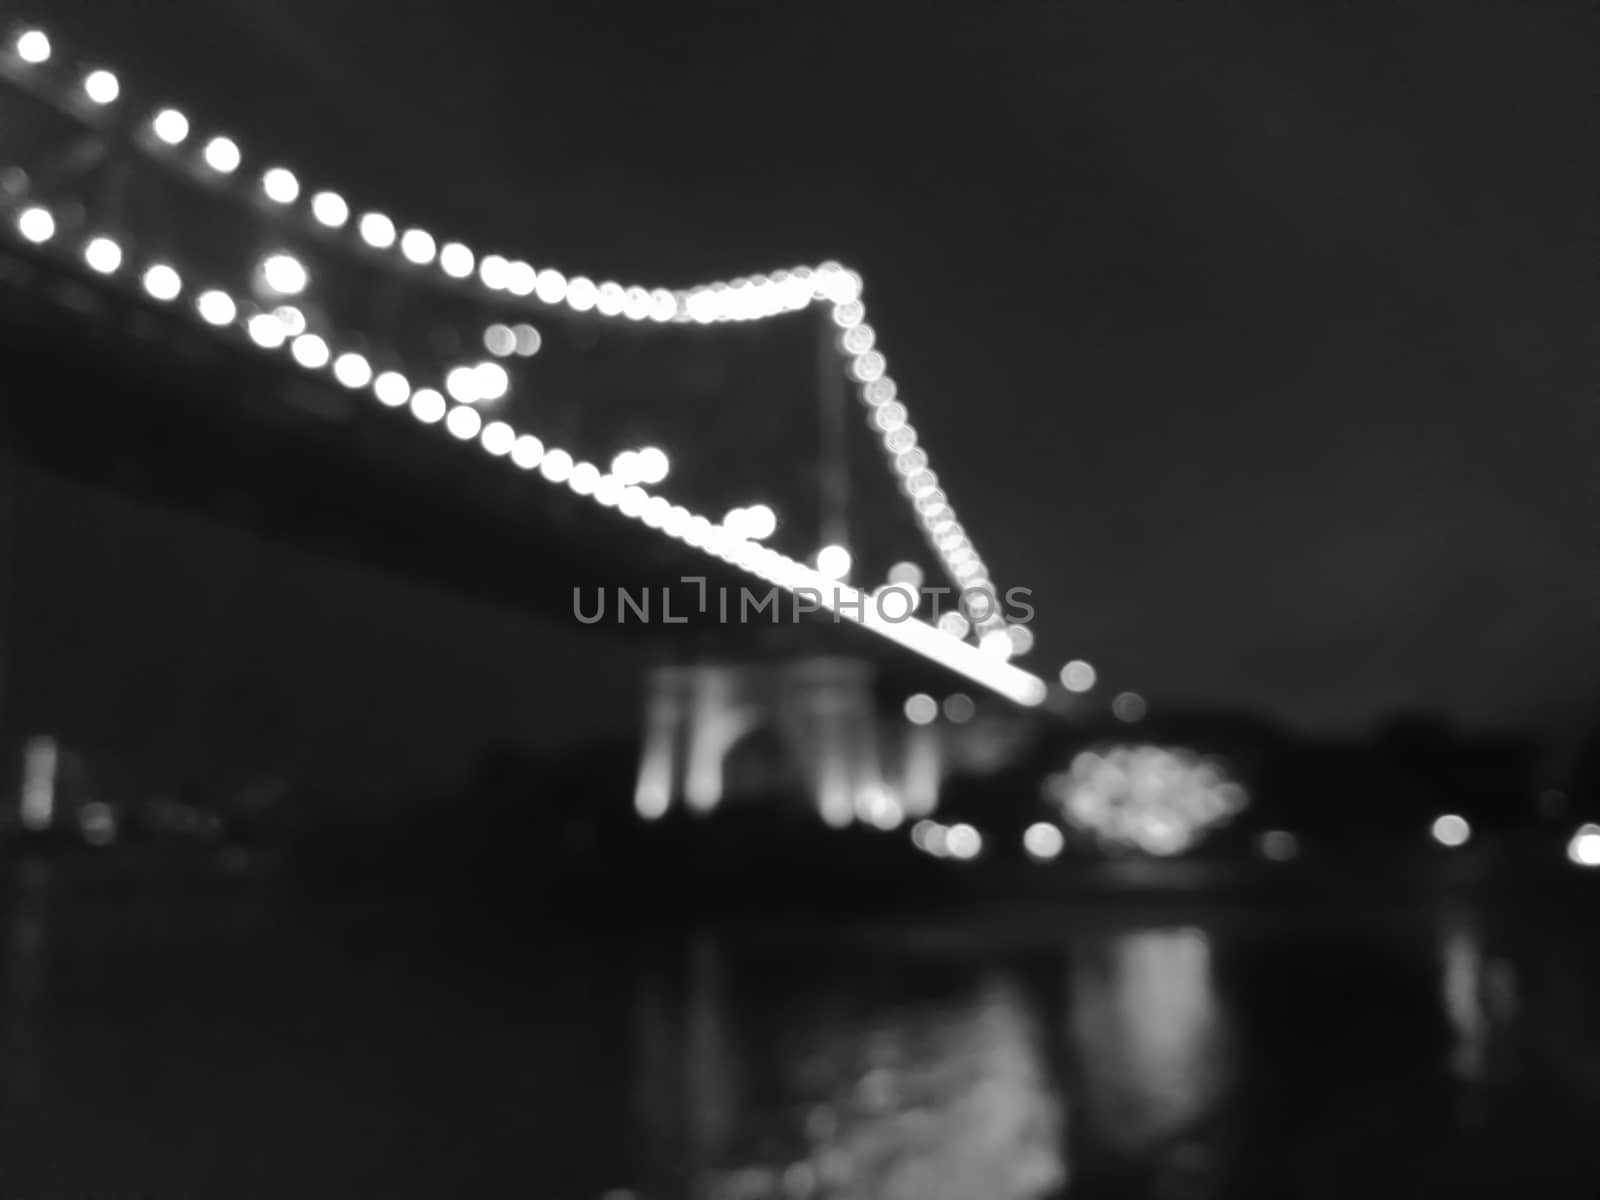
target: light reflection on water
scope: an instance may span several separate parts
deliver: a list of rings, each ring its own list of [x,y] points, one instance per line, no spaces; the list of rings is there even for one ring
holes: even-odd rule
[[[1451,912],[1341,929],[1212,920],[1177,926],[1072,920],[1031,938],[997,925],[943,931],[938,941],[891,933],[849,946],[772,932],[654,947],[507,947],[513,971],[397,931],[314,913],[237,919],[78,901],[16,879],[4,921],[0,1155],[20,1187],[62,1195],[130,1185],[154,1194],[259,1195],[314,1194],[484,1194],[507,1183],[538,1197],[598,1197],[623,1186],[642,1199],[1039,1200],[1054,1196],[1486,1195],[1524,1179],[1539,1196],[1592,1195],[1600,1166],[1588,1134],[1600,1112],[1600,957],[1587,935]]]

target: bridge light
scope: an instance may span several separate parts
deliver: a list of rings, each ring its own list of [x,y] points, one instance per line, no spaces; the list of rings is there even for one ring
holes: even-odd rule
[[[970,624],[967,618],[958,611],[953,610],[943,613],[938,620],[938,626],[941,631],[957,639],[965,639],[970,632]]]
[[[1038,822],[1029,826],[1023,836],[1024,847],[1029,856],[1039,862],[1052,861],[1062,853],[1065,843],[1064,835],[1056,825],[1046,822]]]
[[[261,313],[250,317],[247,326],[247,331],[252,340],[259,346],[265,349],[275,349],[282,346],[287,336],[282,324],[274,315]]]
[[[295,338],[291,346],[291,353],[298,364],[310,370],[317,370],[326,367],[332,356],[327,344],[320,336],[313,334],[303,334]]]
[[[582,276],[576,276],[569,281],[566,288],[566,302],[574,311],[582,313],[592,310],[598,301],[598,289],[592,280]]]
[[[143,277],[143,284],[146,291],[152,298],[161,301],[175,300],[182,290],[182,282],[177,272],[169,265],[158,263],[148,268]]]
[[[445,391],[455,402],[463,404],[474,404],[481,398],[479,377],[475,367],[463,365],[451,369],[447,374],[445,382]]]
[[[645,485],[659,485],[668,477],[670,465],[667,455],[657,447],[647,446],[638,451],[638,482]]]
[[[1097,676],[1095,669],[1087,661],[1074,659],[1068,662],[1061,668],[1060,679],[1063,686],[1069,691],[1075,693],[1083,693],[1093,688],[1096,682]]]
[[[347,388],[356,389],[366,387],[372,380],[372,369],[367,359],[359,353],[347,352],[336,358],[333,366],[335,378]]]
[[[84,257],[88,267],[101,274],[112,274],[120,268],[123,257],[121,247],[113,239],[103,236],[96,236],[87,243],[84,250]]]
[[[381,250],[390,248],[396,240],[396,231],[393,221],[384,214],[376,212],[362,214],[358,226],[359,235],[370,247]]]
[[[638,451],[628,450],[618,453],[612,460],[610,473],[625,487],[636,484],[641,480]]]
[[[1024,655],[1030,652],[1034,645],[1034,635],[1029,627],[1019,624],[1014,624],[1006,627],[1004,631],[1011,641],[1011,647],[1013,655]]]
[[[969,824],[962,823],[951,826],[946,832],[944,843],[945,853],[951,857],[963,861],[972,861],[982,852],[983,839],[977,830]]]
[[[527,262],[518,260],[509,264],[506,279],[506,288],[514,295],[523,297],[533,294],[537,285],[538,272]]]
[[[851,569],[852,559],[848,550],[842,546],[834,544],[823,547],[817,552],[816,565],[818,572],[828,579],[837,581],[845,578]]]
[[[525,434],[518,437],[511,453],[512,461],[522,470],[533,470],[539,466],[544,454],[544,446],[540,439],[532,435]]]
[[[187,118],[181,111],[171,108],[166,108],[157,113],[151,123],[151,130],[158,140],[170,146],[177,146],[187,139],[190,131],[190,124]]]
[[[614,317],[622,314],[625,306],[625,292],[621,285],[611,281],[600,283],[597,293],[596,309],[603,316]]]
[[[677,317],[679,310],[679,299],[672,291],[662,288],[656,288],[651,293],[650,318],[659,323],[670,322]]]
[[[105,69],[96,69],[86,75],[83,82],[83,89],[87,97],[95,104],[104,106],[113,103],[120,94],[120,84],[115,74]]]
[[[21,211],[18,215],[16,223],[19,232],[24,239],[33,244],[41,244],[51,239],[56,231],[56,223],[50,212],[42,207],[32,206]]]
[[[509,389],[510,379],[506,369],[497,362],[487,361],[478,364],[473,368],[478,399],[485,401],[493,401],[503,398]]]
[[[214,326],[225,326],[231,324],[237,317],[237,308],[233,300],[227,293],[213,289],[203,293],[197,298],[196,305],[200,317],[207,323]]]
[[[226,136],[218,136],[211,139],[206,145],[203,151],[203,159],[210,168],[221,174],[230,174],[238,168],[241,162],[241,153],[236,143]]]
[[[487,327],[484,334],[485,348],[492,354],[498,357],[506,357],[514,352],[516,345],[516,337],[510,327],[496,323]]]
[[[777,519],[773,510],[765,504],[755,504],[743,510],[743,536],[754,541],[762,541],[774,535],[777,528]]]
[[[286,253],[276,253],[263,260],[261,269],[263,280],[270,289],[282,295],[297,295],[303,292],[309,281],[308,274],[303,264],[293,256]]]
[[[446,428],[455,437],[464,441],[469,440],[477,436],[482,426],[482,421],[476,411],[468,406],[459,406],[450,410],[446,420]]]
[[[516,442],[516,434],[510,426],[503,422],[495,421],[487,424],[483,429],[480,440],[485,451],[497,457],[503,457],[511,453]]]
[[[482,259],[479,265],[479,275],[483,286],[493,291],[505,290],[509,287],[510,277],[510,262],[499,254],[489,254]]]
[[[976,706],[972,698],[964,693],[955,693],[946,698],[943,707],[946,719],[954,724],[962,724],[968,722],[975,716]]]
[[[284,205],[292,204],[298,198],[300,191],[299,181],[291,171],[282,167],[272,167],[263,174],[261,182],[263,193],[273,202]]]
[[[1136,723],[1146,715],[1148,708],[1144,698],[1137,693],[1132,691],[1119,694],[1113,701],[1113,713],[1117,719],[1127,723]]]
[[[569,478],[574,465],[571,455],[565,451],[557,448],[552,448],[545,453],[540,463],[539,469],[546,480],[553,483],[563,483]]]
[[[44,32],[36,29],[29,29],[21,32],[17,37],[14,44],[17,57],[22,61],[30,65],[41,65],[51,58],[52,48],[50,40]]]
[[[931,724],[938,717],[938,706],[933,697],[924,693],[919,693],[907,698],[904,707],[905,718],[911,723],[920,726]]]
[[[439,265],[446,275],[456,279],[464,279],[471,275],[474,268],[474,256],[468,247],[458,242],[449,242],[442,247],[439,254]]]
[[[410,397],[410,385],[405,376],[395,371],[385,371],[376,376],[373,385],[374,394],[379,401],[387,407],[397,408],[403,406]]]
[[[400,239],[401,252],[407,260],[417,265],[425,265],[433,261],[436,253],[436,244],[434,238],[422,229],[408,229]]]
[[[515,341],[515,353],[521,357],[529,357],[537,354],[542,345],[542,337],[537,328],[527,323],[520,323],[512,329]]]
[[[304,313],[298,308],[292,305],[280,305],[273,310],[273,314],[282,325],[286,335],[291,338],[296,337],[306,332],[307,323]]]
[[[888,583],[909,588],[914,591],[921,588],[924,582],[924,576],[922,571],[916,563],[908,561],[895,563],[889,570],[886,576]]]
[[[578,495],[592,495],[599,484],[600,472],[594,464],[586,461],[576,463],[567,481],[571,490]]]
[[[547,268],[540,271],[536,283],[535,294],[540,301],[548,305],[559,304],[565,299],[568,287],[566,278],[560,271]]]
[[[321,224],[329,228],[341,228],[349,219],[349,206],[339,194],[329,191],[322,191],[313,196],[311,203],[311,210],[314,218]]]
[[[446,410],[446,401],[435,389],[423,388],[412,394],[410,405],[412,414],[420,422],[426,424],[434,424],[444,418]]]

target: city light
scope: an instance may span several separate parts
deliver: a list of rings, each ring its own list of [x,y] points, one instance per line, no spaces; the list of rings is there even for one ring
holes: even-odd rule
[[[436,244],[434,238],[423,229],[408,229],[400,239],[401,254],[409,261],[417,265],[426,265],[434,260],[436,252]]]
[[[1466,844],[1470,839],[1472,831],[1468,822],[1458,814],[1444,814],[1435,819],[1431,827],[1431,835],[1437,843],[1448,848],[1457,848]]]
[[[469,278],[474,269],[475,260],[471,249],[459,242],[448,242],[439,251],[439,266],[447,276],[459,280]]]
[[[319,223],[329,228],[341,228],[349,219],[350,211],[347,203],[338,193],[323,191],[313,196],[311,203],[312,215]]]
[[[1058,807],[1067,824],[1091,834],[1104,845],[1136,849],[1155,856],[1173,856],[1192,848],[1207,832],[1232,820],[1246,807],[1248,798],[1242,786],[1227,777],[1219,765],[1186,751],[1150,746],[1117,746],[1077,753],[1067,770],[1048,777],[1044,789],[1047,801]]]
[[[1052,861],[1062,853],[1065,845],[1064,833],[1056,825],[1046,822],[1038,822],[1029,826],[1023,836],[1024,849],[1030,857],[1039,862]]]
[[[334,375],[338,382],[350,389],[364,388],[371,382],[373,374],[371,366],[365,357],[358,353],[346,352],[336,358],[333,365]]]
[[[404,375],[394,371],[386,371],[377,375],[373,383],[373,390],[377,399],[387,407],[397,408],[405,405],[411,396],[410,384]]]
[[[1586,823],[1575,832],[1567,847],[1567,856],[1574,865],[1586,868],[1600,867],[1600,824]]]
[[[654,486],[664,482],[670,472],[670,463],[666,454],[660,448],[648,446],[638,451],[637,465],[638,483]]]
[[[1144,718],[1148,710],[1146,702],[1137,692],[1122,692],[1114,699],[1112,707],[1114,716],[1122,722],[1132,724]]]
[[[930,724],[938,718],[939,706],[933,697],[924,693],[920,693],[907,698],[904,707],[905,717],[911,724],[921,726]]]
[[[196,300],[197,311],[203,321],[214,326],[223,326],[231,324],[237,318],[237,305],[227,293],[214,289],[203,292]]]
[[[387,215],[375,212],[369,212],[362,215],[358,224],[358,233],[362,240],[369,246],[375,249],[387,249],[393,245],[397,235],[394,223]]]

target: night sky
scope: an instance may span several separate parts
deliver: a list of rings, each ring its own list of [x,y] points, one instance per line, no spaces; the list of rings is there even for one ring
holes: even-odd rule
[[[1582,5],[1361,4],[1294,8],[1177,3],[498,5],[472,0],[109,3],[39,3],[32,12],[125,69],[333,185],[436,228],[578,272],[678,285],[835,256],[863,271],[873,321],[939,474],[1000,584],[1034,589],[1041,674],[1082,655],[1108,680],[1172,702],[1258,706],[1309,729],[1354,729],[1398,708],[1437,708],[1470,725],[1572,720],[1593,709],[1600,658],[1600,399],[1596,394],[1595,131],[1599,38]],[[573,631],[527,625],[527,638],[568,639]]]

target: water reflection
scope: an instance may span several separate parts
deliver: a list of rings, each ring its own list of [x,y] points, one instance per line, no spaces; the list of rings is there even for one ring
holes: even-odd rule
[[[659,990],[642,1010],[636,1094],[649,1097],[654,1133],[646,1175],[697,1197],[822,1196],[846,1200],[1032,1200],[1057,1193],[1067,1180],[1062,1148],[1063,1105],[1051,1078],[1041,1019],[1018,980],[999,971],[926,1002],[925,981],[882,976],[842,1003],[836,978],[785,979],[794,989],[776,1006],[737,1003],[768,991],[775,963],[768,957],[743,958],[707,942],[694,947],[686,973],[683,1009],[673,1020]]]

